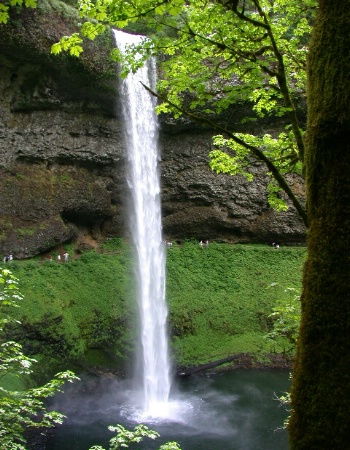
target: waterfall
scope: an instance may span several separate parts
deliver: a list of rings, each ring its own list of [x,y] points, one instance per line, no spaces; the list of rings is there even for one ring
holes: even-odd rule
[[[158,144],[158,124],[155,112],[155,102],[149,92],[142,86],[141,82],[148,86],[153,85],[156,75],[155,61],[151,59],[134,74],[130,73],[121,83],[122,106],[125,129],[129,168],[128,182],[130,187],[132,200],[131,230],[137,255],[138,302],[140,321],[140,349],[138,353],[138,377],[141,381],[142,401],[144,410],[156,416],[161,406],[168,402],[171,383],[166,324],[167,318],[167,308],[165,300],[165,247],[162,241],[161,208],[160,201],[160,182],[158,168],[159,155]],[[141,37],[114,30],[117,47],[123,52],[128,44],[140,42]]]

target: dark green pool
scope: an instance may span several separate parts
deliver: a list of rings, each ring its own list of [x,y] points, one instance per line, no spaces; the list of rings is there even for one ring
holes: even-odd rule
[[[188,378],[179,381],[172,397],[172,411],[169,417],[161,419],[141,418],[130,406],[130,391],[127,381],[104,378],[97,381],[87,378],[69,388],[64,395],[60,395],[56,400],[55,407],[65,413],[69,418],[64,425],[59,427],[47,446],[48,450],[87,450],[93,445],[102,445],[107,449],[109,440],[113,435],[106,426],[120,423],[131,430],[139,420],[160,433],[162,437],[154,441],[146,440],[142,443],[134,444],[129,448],[138,449],[157,449],[161,444],[175,439],[184,450],[288,450],[287,432],[279,429],[288,414],[275,398],[290,388],[289,372],[280,370],[239,370],[220,374]]]

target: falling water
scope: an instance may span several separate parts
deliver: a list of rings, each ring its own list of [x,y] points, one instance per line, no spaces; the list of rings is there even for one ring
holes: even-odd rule
[[[137,253],[138,291],[138,302],[140,317],[140,348],[137,367],[140,372],[138,376],[142,381],[143,407],[147,414],[158,416],[168,401],[170,388],[170,370],[166,327],[167,311],[165,300],[165,251],[162,239],[160,195],[160,183],[158,169],[159,154],[158,149],[158,126],[157,117],[154,111],[155,103],[152,97],[140,83],[148,86],[153,85],[156,73],[155,61],[151,60],[134,74],[130,74],[122,82],[122,102],[128,151],[129,171],[129,184],[132,196],[132,212],[131,229]],[[117,47],[123,52],[128,44],[139,43],[142,37],[114,31]]]

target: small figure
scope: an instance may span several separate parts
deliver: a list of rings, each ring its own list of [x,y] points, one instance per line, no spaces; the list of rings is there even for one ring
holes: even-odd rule
[[[65,263],[66,262],[70,261],[69,260],[69,256],[68,252],[65,252],[63,256],[64,256]]]
[[[57,262],[60,263],[61,261],[61,256],[59,253],[57,256]]]
[[[10,264],[13,260],[13,256],[12,253],[10,253],[7,259]]]
[[[4,256],[3,261],[5,263],[9,262],[8,261],[8,257],[6,256]]]
[[[201,248],[202,247],[203,247],[204,244],[202,240],[201,240],[199,244]]]
[[[206,247],[207,246],[209,245],[209,241],[207,239],[205,242]]]

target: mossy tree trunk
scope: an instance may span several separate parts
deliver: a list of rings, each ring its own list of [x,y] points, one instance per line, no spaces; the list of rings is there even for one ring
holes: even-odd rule
[[[319,0],[319,11],[311,43],[308,74],[309,79],[308,94],[308,119],[306,149],[306,167],[308,202],[310,225],[308,240],[308,257],[304,269],[302,301],[302,317],[296,363],[293,374],[292,399],[292,412],[289,429],[291,449],[317,450],[322,449],[350,449],[350,0]]]

